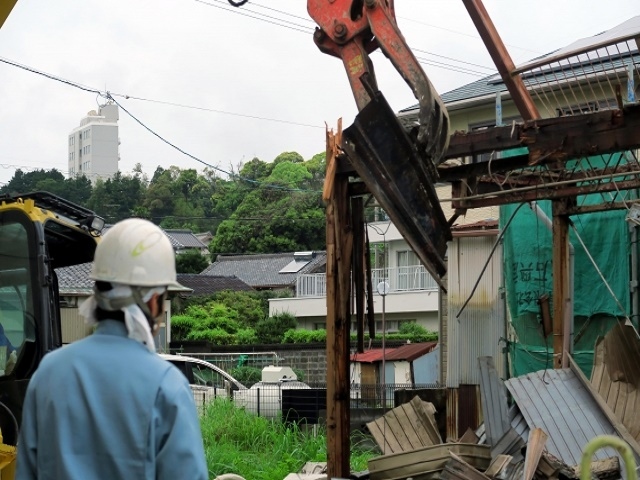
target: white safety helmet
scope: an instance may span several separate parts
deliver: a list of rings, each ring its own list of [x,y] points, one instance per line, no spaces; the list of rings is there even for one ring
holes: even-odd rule
[[[170,241],[163,231],[157,226],[149,221],[137,218],[131,218],[119,222],[109,229],[96,248],[92,270],[90,278],[96,281],[101,281],[139,287],[153,287],[170,286],[182,288],[176,279],[175,254]]]

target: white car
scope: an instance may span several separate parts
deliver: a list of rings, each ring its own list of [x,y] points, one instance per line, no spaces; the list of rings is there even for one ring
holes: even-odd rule
[[[196,405],[200,407],[217,397],[239,399],[248,389],[244,385],[222,369],[211,363],[197,358],[179,355],[164,354],[160,354],[160,357],[168,361],[178,368],[186,377],[190,385],[193,392]]]
[[[217,397],[227,398],[231,397],[236,405],[243,407],[248,411],[269,418],[280,418],[282,414],[282,390],[295,389],[311,389],[307,384],[297,381],[297,376],[290,367],[265,367],[262,372],[262,381],[258,382],[248,389],[241,383],[222,369],[211,363],[197,358],[180,355],[160,354],[161,357],[176,366],[187,378],[193,392],[196,405],[200,408],[210,401]]]

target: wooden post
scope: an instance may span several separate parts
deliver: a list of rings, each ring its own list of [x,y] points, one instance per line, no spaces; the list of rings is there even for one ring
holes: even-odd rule
[[[329,478],[348,478],[350,474],[350,396],[349,367],[350,327],[351,313],[350,309],[351,279],[350,273],[353,242],[349,204],[348,187],[348,176],[338,174],[331,180],[332,184],[326,217],[327,239],[327,414],[327,473]]]
[[[552,262],[553,274],[553,342],[554,353],[553,358],[553,365],[555,369],[568,367],[568,351],[564,351],[564,343],[565,322],[570,321],[567,317],[567,309],[570,298],[570,266],[569,243],[569,217],[562,213],[564,204],[562,200],[552,202],[552,212],[553,258]]]
[[[366,279],[365,270],[365,242],[364,205],[362,197],[353,197],[351,201],[352,224],[353,234],[353,266],[352,270],[353,284],[355,291],[355,307],[357,330],[357,352],[360,353],[364,352],[365,303],[365,283]]]

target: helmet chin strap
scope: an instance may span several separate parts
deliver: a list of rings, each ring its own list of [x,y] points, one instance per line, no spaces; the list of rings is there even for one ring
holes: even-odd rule
[[[146,317],[150,327],[152,334],[155,334],[154,330],[156,321],[152,314],[148,305],[143,299],[142,294],[139,287],[131,287],[132,294],[131,297],[140,308]]]

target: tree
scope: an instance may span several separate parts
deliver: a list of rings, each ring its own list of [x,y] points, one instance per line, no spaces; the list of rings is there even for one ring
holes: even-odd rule
[[[133,213],[142,202],[144,197],[145,187],[139,176],[124,175],[118,171],[113,177],[108,179],[104,182],[100,180],[97,181],[92,194],[88,202],[88,206],[106,219],[111,223],[133,216]]]
[[[284,338],[286,331],[297,328],[297,320],[291,313],[282,313],[258,322],[255,329],[258,341],[261,343],[271,344],[276,343],[283,343]]]
[[[58,189],[58,184],[63,184],[65,179],[62,173],[56,169],[47,170],[40,169],[25,173],[21,169],[17,169],[10,181],[0,189],[0,193],[26,193],[34,191],[46,189],[52,193],[59,194]]]
[[[176,267],[177,273],[190,273],[199,274],[208,267],[209,263],[206,257],[203,256],[199,251],[194,249],[180,254],[176,256]]]
[[[276,165],[271,173],[261,184],[246,194],[241,203],[229,219],[222,222],[218,228],[210,246],[213,255],[220,253],[277,253],[285,251],[308,250],[320,250],[324,248],[325,236],[324,206],[319,192],[308,189],[312,176],[304,163],[282,161]]]

